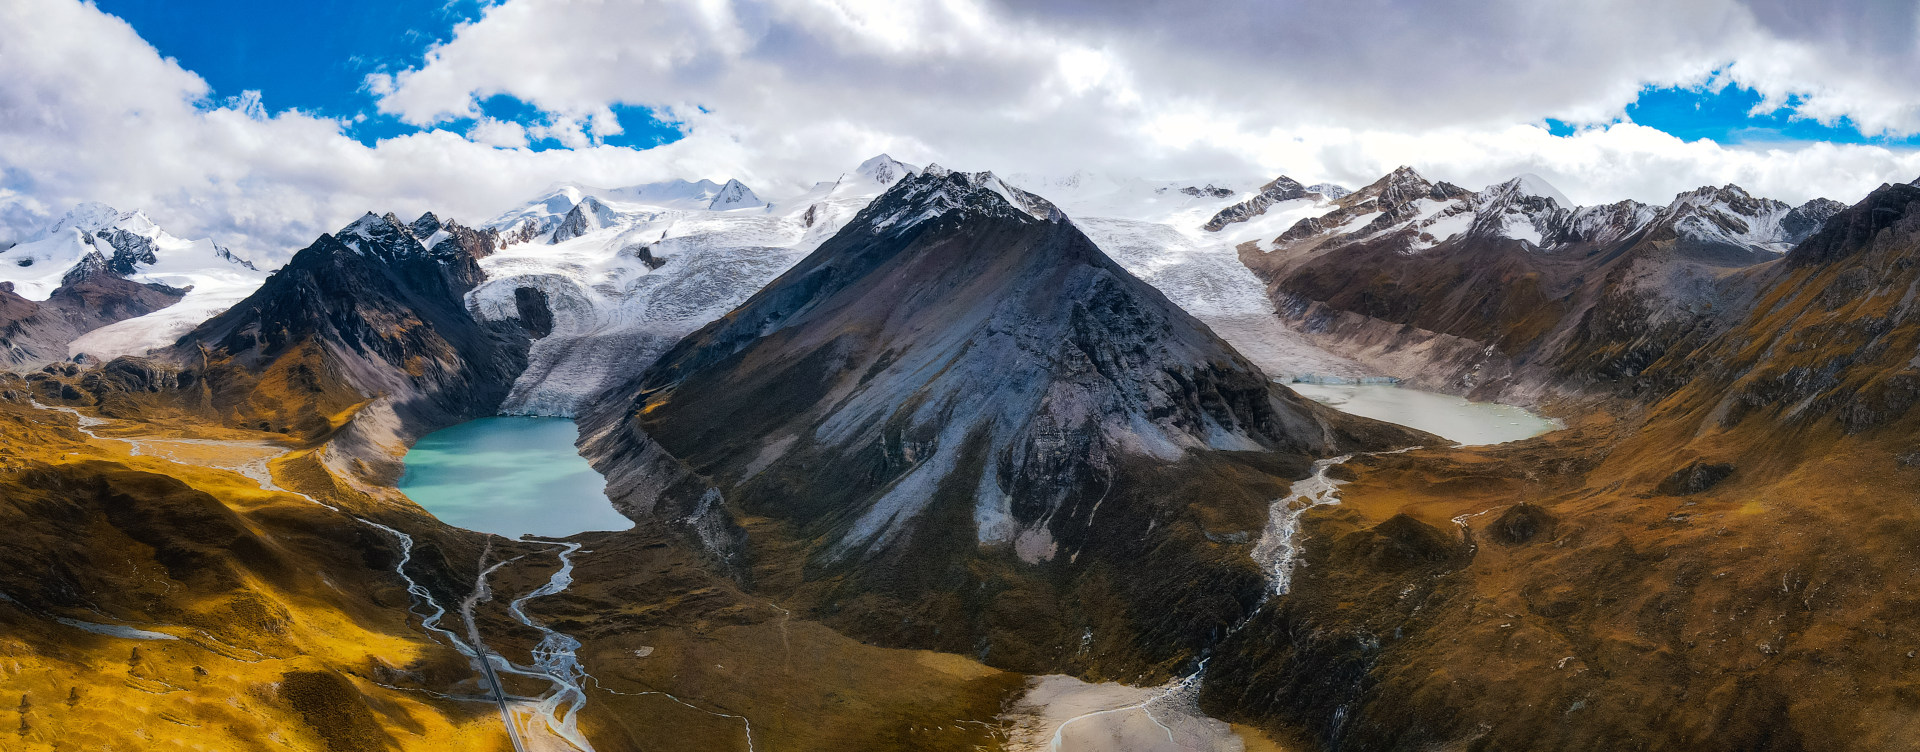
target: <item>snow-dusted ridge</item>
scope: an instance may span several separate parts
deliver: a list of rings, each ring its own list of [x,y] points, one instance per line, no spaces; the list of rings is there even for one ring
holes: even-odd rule
[[[1316,202],[1279,233],[1256,239],[1257,250],[1295,255],[1324,253],[1357,242],[1393,237],[1403,238],[1407,252],[1422,252],[1452,240],[1467,237],[1516,239],[1539,251],[1553,252],[1573,245],[1612,242],[1660,223],[1670,227],[1681,243],[1699,247],[1720,247],[1734,253],[1783,253],[1843,207],[1837,202],[1819,198],[1796,207],[1775,200],[1752,197],[1737,186],[1707,187],[1683,193],[1665,208],[1632,201],[1579,207],[1542,177],[1526,173],[1474,192],[1445,182],[1432,182],[1405,165],[1358,191]],[[1236,205],[1208,225],[1210,230],[1230,227]],[[1285,188],[1299,185],[1283,176],[1268,185]],[[1297,194],[1281,190],[1275,198]]]

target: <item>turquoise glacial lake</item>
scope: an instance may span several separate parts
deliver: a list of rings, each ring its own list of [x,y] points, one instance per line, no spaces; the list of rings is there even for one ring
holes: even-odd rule
[[[474,420],[429,434],[418,441],[404,457],[405,471],[397,488],[440,520],[460,528],[515,538],[522,536],[563,537],[587,531],[617,531],[632,528],[632,521],[615,511],[605,495],[603,478],[575,451],[576,428],[572,419],[540,417],[497,417]]]

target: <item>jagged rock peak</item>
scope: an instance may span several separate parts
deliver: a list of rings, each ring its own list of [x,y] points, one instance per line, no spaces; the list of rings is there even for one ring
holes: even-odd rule
[[[425,250],[408,230],[390,213],[383,216],[369,211],[335,233],[333,237],[357,253],[365,254],[371,251],[379,255],[388,255],[410,251],[420,251]]]
[[[442,229],[442,222],[433,212],[427,211],[407,226],[415,237],[424,241]]]
[[[1881,185],[1859,203],[1831,216],[1785,256],[1788,266],[1800,266],[1830,263],[1860,253],[1871,246],[1871,240],[1882,231],[1906,221],[1914,206],[1920,203],[1920,184],[1897,183]]]
[[[1384,204],[1396,206],[1422,198],[1431,197],[1434,192],[1435,185],[1423,177],[1413,167],[1402,165],[1358,193],[1372,193]]]
[[[1777,204],[1785,208],[1785,203],[1769,199],[1754,197],[1743,188],[1735,184],[1729,183],[1721,187],[1705,186],[1678,194],[1669,206],[1674,210],[1720,203],[1748,213],[1758,208],[1758,204]]]
[[[554,229],[550,243],[557,244],[608,226],[618,217],[615,211],[591,195],[582,196]]]
[[[746,186],[735,179],[729,179],[720,189],[708,206],[709,210],[720,211],[745,208],[752,208],[766,206],[765,202],[761,200]]]
[[[1225,208],[1215,214],[1202,228],[1208,231],[1219,231],[1232,224],[1246,221],[1263,214],[1274,204],[1307,197],[1311,192],[1297,181],[1285,175],[1281,175],[1261,187],[1256,195],[1246,200]]]

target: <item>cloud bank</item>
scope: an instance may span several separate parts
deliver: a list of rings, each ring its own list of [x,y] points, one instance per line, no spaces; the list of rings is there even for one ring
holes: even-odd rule
[[[341,121],[272,108],[271,93],[214,102],[205,82],[158,53],[123,22],[75,0],[19,0],[0,6],[0,51],[0,241],[32,232],[81,199],[141,208],[178,234],[204,235],[260,256],[283,255],[368,209],[483,218],[557,180],[612,186],[672,178],[739,178],[769,197],[833,177],[874,152],[974,169],[1061,173],[1084,170],[1169,179],[1257,179],[1284,172],[1308,182],[1366,183],[1399,163],[1469,187],[1535,171],[1584,204],[1627,198],[1663,202],[1682,189],[1730,182],[1795,203],[1821,194],[1852,202],[1878,183],[1920,176],[1920,156],[1907,149],[1824,143],[1748,148],[1687,141],[1619,119],[1645,86],[1744,87],[1762,94],[1761,110],[1782,109],[1877,136],[1920,133],[1920,6],[1909,2],[1797,3],[1786,0],[1430,3],[1399,0],[1186,3],[1155,0],[927,0],[659,0],[635,3],[503,0],[407,70],[367,80],[383,111],[428,130],[366,146],[344,135]],[[619,128],[615,105],[643,106],[682,125],[682,140],[645,150],[598,145]],[[485,118],[478,103],[505,94],[545,113],[532,125]],[[1584,125],[1569,136],[1550,135],[1545,118]],[[546,137],[571,147],[533,153],[525,144]]]

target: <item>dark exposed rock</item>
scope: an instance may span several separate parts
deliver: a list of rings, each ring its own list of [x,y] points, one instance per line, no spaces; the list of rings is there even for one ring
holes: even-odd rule
[[[1533,541],[1537,538],[1552,539],[1557,519],[1539,506],[1523,502],[1509,508],[1497,518],[1488,529],[1489,537],[1498,542],[1509,545],[1522,545]]]
[[[1664,479],[1656,488],[1659,493],[1670,495],[1686,495],[1698,493],[1711,489],[1732,475],[1736,467],[1730,463],[1712,463],[1701,461],[1695,461]]]
[[[651,269],[658,269],[666,264],[666,259],[660,258],[653,255],[653,248],[651,244],[640,243],[629,246],[621,252],[637,259]],[[813,210],[811,206],[808,211],[810,217]]]
[[[519,317],[534,339],[544,338],[552,332],[554,319],[545,294],[537,288],[527,287],[519,287],[514,290],[515,304]]]
[[[106,266],[114,273],[120,275],[130,275],[136,272],[139,266],[156,264],[158,261],[152,241],[142,236],[117,228],[109,230],[100,230],[95,234],[98,239],[106,242],[113,252],[107,260]]]
[[[613,211],[591,196],[585,196],[567,213],[555,228],[550,242],[555,244],[581,236],[606,224],[602,218]]]
[[[304,434],[329,430],[324,417],[371,397],[385,397],[407,425],[428,428],[494,412],[525,364],[529,335],[517,322],[488,323],[476,320],[466,307],[463,296],[484,279],[475,250],[450,241],[425,249],[411,228],[391,216],[368,214],[334,235],[325,235],[298,253],[251,296],[187,334],[166,357],[186,370],[203,370],[211,408],[228,417],[266,413],[269,424]]]
[[[1840,202],[1824,198],[1815,198],[1794,209],[1781,221],[1781,225],[1786,234],[1786,242],[1797,245],[1819,229],[1825,222],[1846,209],[1846,205]]]
[[[1233,223],[1242,222],[1264,214],[1269,207],[1276,203],[1305,197],[1309,193],[1301,184],[1289,177],[1282,175],[1264,185],[1255,197],[1218,211],[1204,226],[1204,230],[1218,231]]]

